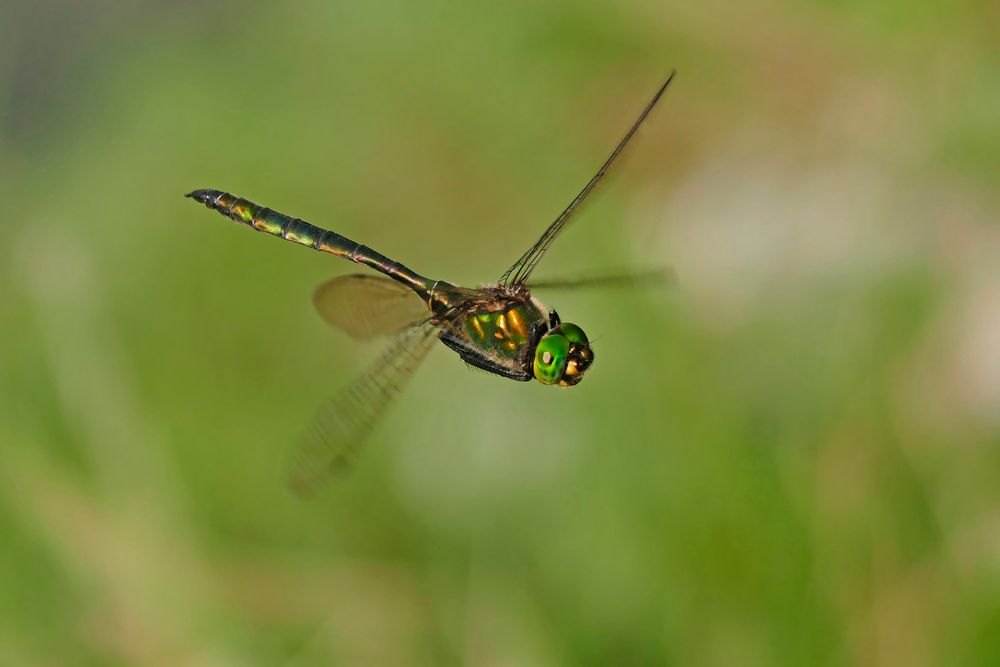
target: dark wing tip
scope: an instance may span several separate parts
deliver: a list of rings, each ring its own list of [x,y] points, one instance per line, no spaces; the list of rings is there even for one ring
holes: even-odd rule
[[[647,108],[647,112],[652,109],[652,107],[656,105],[660,98],[673,81],[677,73],[677,69],[671,69],[664,82],[654,96]]]

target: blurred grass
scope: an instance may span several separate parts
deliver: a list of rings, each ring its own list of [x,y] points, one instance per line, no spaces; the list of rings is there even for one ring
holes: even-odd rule
[[[49,3],[0,7],[0,207],[3,223],[0,372],[0,663],[19,665],[421,664],[990,665],[1000,662],[1000,422],[998,166],[996,8],[982,3],[765,2],[759,5],[634,3],[626,8],[555,0],[544,3],[300,5]],[[681,279],[674,291],[539,295],[595,337],[599,362],[573,392],[520,385],[469,372],[447,351],[437,351],[369,442],[359,468],[316,503],[297,502],[282,487],[286,445],[324,399],[351,379],[375,351],[324,329],[308,303],[313,286],[351,266],[232,227],[180,197],[196,187],[222,187],[358,239],[432,276],[473,284],[497,277],[576,192],[671,66],[681,74],[623,166],[545,260],[547,276],[671,264]]]

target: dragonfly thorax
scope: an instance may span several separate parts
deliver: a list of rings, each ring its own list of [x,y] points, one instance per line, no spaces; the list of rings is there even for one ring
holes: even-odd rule
[[[586,335],[578,325],[561,322],[557,314],[533,297],[526,286],[487,285],[477,291],[482,297],[456,306],[464,311],[459,326],[447,328],[440,336],[442,342],[457,352],[470,365],[520,381],[537,380],[545,385],[576,386],[593,361],[594,355]]]

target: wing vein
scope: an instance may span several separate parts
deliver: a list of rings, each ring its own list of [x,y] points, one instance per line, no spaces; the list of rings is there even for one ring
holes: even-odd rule
[[[438,327],[428,320],[401,330],[383,351],[368,371],[334,397],[319,411],[304,438],[295,451],[291,463],[289,482],[292,489],[301,496],[309,496],[336,470],[349,467],[356,457],[358,445],[365,439],[394,398],[405,386],[429,352],[437,338]]]
[[[546,230],[536,243],[527,250],[500,278],[500,282],[507,286],[511,286],[524,283],[529,277],[556,237],[607,173],[633,137],[657,103],[675,76],[677,70],[673,70],[616,147],[597,172],[557,218]]]

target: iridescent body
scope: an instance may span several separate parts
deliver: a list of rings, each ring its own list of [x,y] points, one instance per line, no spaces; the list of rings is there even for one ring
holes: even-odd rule
[[[343,392],[318,417],[297,462],[292,479],[295,489],[306,493],[330,472],[353,458],[354,447],[373,426],[394,394],[398,392],[438,339],[470,365],[510,379],[567,387],[578,384],[595,359],[587,336],[579,326],[562,322],[556,313],[532,297],[528,279],[558,234],[612,165],[673,79],[671,74],[600,169],[544,234],[493,284],[477,288],[460,287],[444,281],[430,279],[360,243],[224,191],[204,189],[186,195],[242,225],[370,267],[385,276],[351,275],[334,278],[321,285],[313,297],[319,313],[332,325],[359,339],[389,334],[396,336],[371,370]],[[649,274],[539,283],[535,287],[568,288],[606,284],[626,284],[663,279],[662,272]]]
[[[502,311],[470,314],[465,317],[465,330],[470,340],[478,347],[490,351],[499,356],[513,359],[523,347],[531,342],[531,323],[547,320],[541,312],[540,307],[531,301],[521,303],[510,304]]]
[[[410,287],[423,297],[429,287],[428,281],[404,266],[387,258],[379,253],[334,232],[322,229],[304,221],[275,211],[229,193],[212,190],[198,190],[187,195],[222,213],[236,222],[241,223],[263,232],[321,251],[330,253],[369,266]]]

